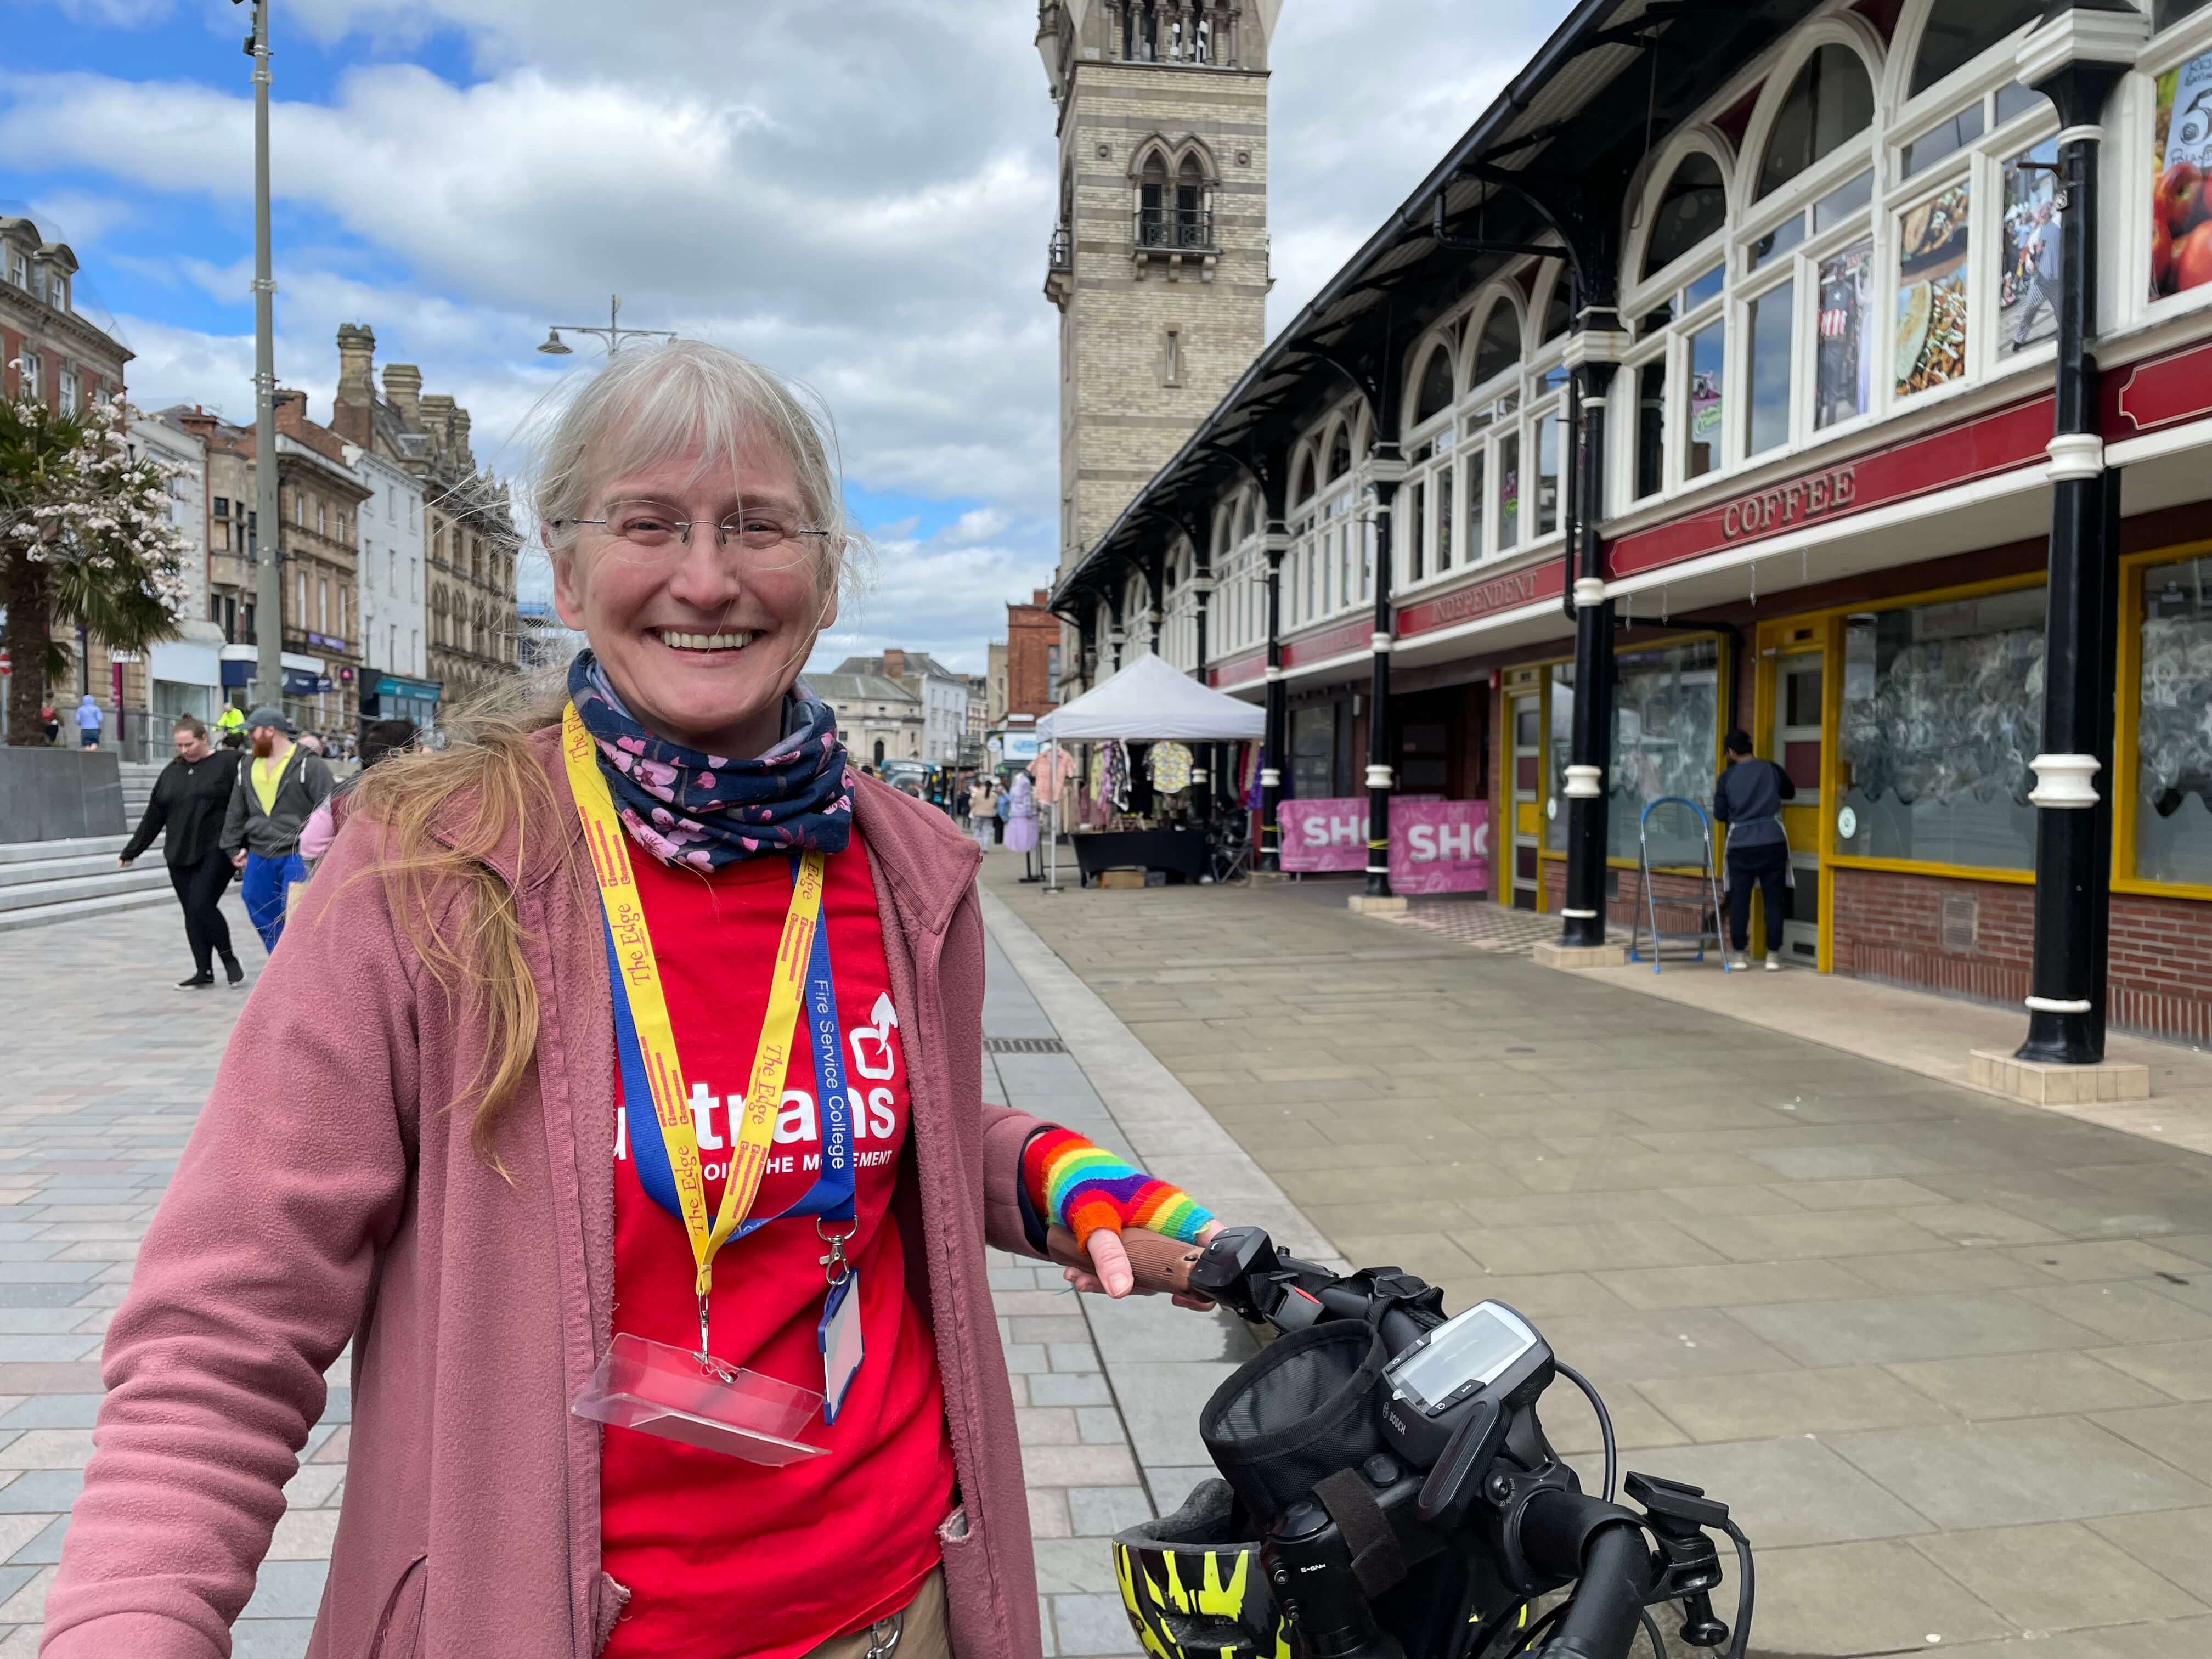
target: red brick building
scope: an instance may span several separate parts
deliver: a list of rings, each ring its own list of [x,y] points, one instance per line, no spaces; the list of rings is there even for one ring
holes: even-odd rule
[[[1060,678],[1060,620],[1047,608],[1048,592],[1036,589],[1029,604],[1007,604],[1006,687],[1006,715],[1039,716],[1050,712],[1059,701],[1055,688]]]

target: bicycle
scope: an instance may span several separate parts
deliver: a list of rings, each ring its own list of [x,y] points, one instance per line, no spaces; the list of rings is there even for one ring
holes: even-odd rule
[[[1126,1235],[1142,1287],[1194,1291],[1279,1335],[1218,1390],[1201,1415],[1201,1435],[1225,1480],[1203,1482],[1176,1515],[1125,1530],[1113,1544],[1124,1603],[1142,1645],[1158,1659],[1286,1652],[1297,1659],[1626,1659],[1641,1632],[1657,1659],[1668,1651],[1650,1607],[1679,1601],[1684,1644],[1745,1659],[1754,1604],[1752,1546],[1723,1504],[1694,1486],[1632,1472],[1622,1485],[1635,1510],[1613,1501],[1620,1460],[1611,1419],[1595,1387],[1553,1352],[1532,1322],[1493,1300],[1447,1316],[1441,1289],[1391,1266],[1341,1274],[1279,1252],[1264,1230],[1225,1229],[1201,1251],[1149,1235]],[[1558,1376],[1582,1390],[1597,1415],[1604,1449],[1603,1494],[1593,1498],[1547,1439],[1535,1407]],[[1711,1534],[1729,1540],[1736,1562],[1734,1637],[1711,1602],[1724,1576]],[[1533,1604],[1563,1589],[1568,1595],[1537,1616]]]

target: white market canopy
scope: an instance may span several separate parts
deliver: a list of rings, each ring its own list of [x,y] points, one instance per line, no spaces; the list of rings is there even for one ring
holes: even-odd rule
[[[1037,721],[1039,738],[1062,743],[1118,739],[1203,741],[1257,740],[1264,735],[1265,709],[1206,687],[1171,666],[1156,653],[1140,655],[1096,688]]]

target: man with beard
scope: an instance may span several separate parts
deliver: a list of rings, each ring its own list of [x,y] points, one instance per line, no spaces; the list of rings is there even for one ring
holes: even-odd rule
[[[325,762],[293,743],[290,722],[278,708],[264,705],[246,716],[252,757],[241,767],[231,798],[222,839],[222,846],[244,873],[240,890],[251,921],[271,952],[282,934],[289,887],[305,879],[307,870],[298,849],[301,832],[315,809],[333,792],[333,777]]]

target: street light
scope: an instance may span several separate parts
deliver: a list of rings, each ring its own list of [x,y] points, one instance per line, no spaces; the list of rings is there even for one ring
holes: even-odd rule
[[[551,356],[571,355],[573,349],[561,339],[562,331],[599,337],[605,343],[610,357],[620,349],[624,340],[636,338],[677,339],[674,331],[625,328],[619,325],[620,296],[611,295],[610,323],[605,327],[578,325],[560,325],[550,326],[548,338],[536,349],[540,353]]]
[[[268,36],[268,0],[254,0],[252,9],[252,29],[244,41],[244,51],[254,60],[255,118],[255,272],[252,286],[256,313],[256,522],[271,541],[258,560],[256,574],[256,669],[253,695],[256,702],[282,706],[282,551],[275,402],[273,300],[276,286],[273,277],[270,157],[270,57]]]

